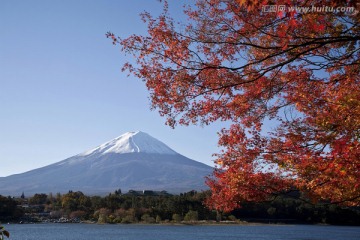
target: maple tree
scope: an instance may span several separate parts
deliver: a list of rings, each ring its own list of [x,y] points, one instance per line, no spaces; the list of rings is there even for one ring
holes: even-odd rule
[[[207,182],[212,191],[212,196],[207,202],[208,206],[219,210],[228,211],[237,207],[243,201],[261,201],[277,194],[300,190],[312,201],[327,201],[351,206],[360,204],[360,80],[359,73],[360,27],[356,1],[341,1],[311,0],[307,1],[287,0],[276,1],[276,5],[271,1],[197,0],[195,5],[185,7],[184,12],[189,20],[179,23],[174,20],[168,10],[168,3],[164,1],[164,11],[159,17],[153,17],[145,11],[141,16],[148,27],[148,35],[133,35],[124,39],[108,33],[114,44],[120,44],[125,53],[134,55],[136,63],[125,63],[123,68],[144,81],[150,93],[153,108],[158,109],[161,116],[166,117],[168,125],[210,124],[216,121],[230,122],[232,126],[219,132],[219,145],[223,150],[216,155],[217,168]],[[338,11],[328,12],[315,9],[307,12],[291,10],[291,6],[306,7],[318,6],[339,7],[353,7],[351,12]],[[267,6],[283,6],[273,13]]]

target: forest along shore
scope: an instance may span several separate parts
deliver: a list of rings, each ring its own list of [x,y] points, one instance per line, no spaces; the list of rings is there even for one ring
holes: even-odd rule
[[[242,207],[231,212],[225,213],[209,209],[203,204],[210,191],[200,192],[192,191],[176,195],[170,194],[164,191],[138,191],[132,190],[123,194],[120,189],[105,196],[88,196],[81,192],[70,191],[65,194],[39,193],[27,198],[24,193],[19,197],[8,197],[0,196],[0,222],[6,223],[83,223],[116,224],[120,223],[127,224],[202,224],[206,225],[215,224],[293,224],[301,223],[312,224],[360,225],[360,208],[345,208],[327,203],[313,204],[300,200],[295,196],[279,197],[272,201],[261,203],[254,203],[246,202],[242,203]]]

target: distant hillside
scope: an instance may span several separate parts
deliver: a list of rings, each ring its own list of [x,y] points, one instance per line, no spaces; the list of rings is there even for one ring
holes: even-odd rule
[[[160,141],[143,132],[128,132],[114,139],[95,148],[62,161],[40,168],[27,172],[6,177],[0,178],[0,195],[20,195],[23,191],[27,194],[57,192],[64,193],[70,190],[79,191],[90,194],[98,194],[112,192],[119,188],[125,191],[132,189],[139,190],[165,190],[173,193],[184,192],[192,190],[205,190],[207,187],[204,182],[204,177],[213,172],[211,167],[202,163],[192,160],[176,152]]]

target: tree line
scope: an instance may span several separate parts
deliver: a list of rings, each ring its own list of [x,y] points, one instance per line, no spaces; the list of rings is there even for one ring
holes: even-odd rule
[[[227,213],[212,210],[203,203],[209,195],[210,191],[200,192],[192,191],[176,195],[148,195],[122,194],[119,190],[104,196],[88,196],[79,191],[70,191],[65,194],[48,194],[40,193],[27,198],[23,196],[19,198],[6,197],[0,196],[0,222],[16,222],[57,221],[61,219],[72,222],[89,221],[97,223],[191,223],[202,221],[212,222],[223,221],[236,223],[243,222],[290,223],[320,223],[337,224],[360,225],[360,207],[344,207],[323,203],[313,204],[302,199],[298,196],[282,196],[263,202],[243,202],[242,207]]]

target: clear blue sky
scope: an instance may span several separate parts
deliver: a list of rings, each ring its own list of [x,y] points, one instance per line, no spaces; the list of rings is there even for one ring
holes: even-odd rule
[[[156,111],[150,111],[150,104],[147,91],[143,82],[122,72],[121,67],[128,57],[121,53],[119,47],[113,46],[110,40],[105,37],[107,30],[123,37],[136,33],[144,33],[147,29],[140,19],[139,13],[145,10],[155,14],[159,13],[163,6],[156,0],[63,0],[59,1],[37,0],[0,0],[0,156],[0,177],[23,172],[59,161],[89,149],[114,138],[128,131],[141,130],[164,142],[176,151],[195,160],[212,165],[212,153],[217,152],[217,132],[223,127],[220,123],[209,127],[178,127],[174,130],[164,125],[165,119],[161,118]],[[180,16],[184,1],[170,1],[170,8]]]

